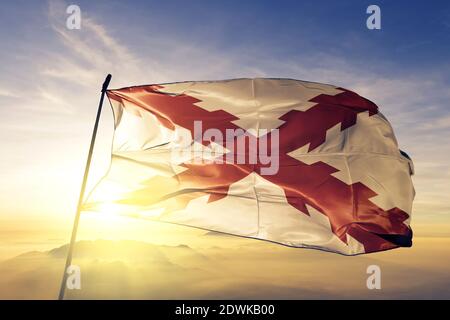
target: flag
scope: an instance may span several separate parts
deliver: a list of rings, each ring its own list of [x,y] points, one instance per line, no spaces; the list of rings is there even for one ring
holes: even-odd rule
[[[89,195],[82,206],[84,211],[100,211],[183,225],[245,237],[265,240],[290,246],[311,248],[351,255],[412,246],[412,232],[409,225],[414,193],[412,181],[413,163],[406,153],[400,151],[391,126],[375,104],[351,91],[330,85],[289,79],[263,79],[259,78],[175,83],[137,86],[106,91],[114,114],[115,127],[110,169]]]

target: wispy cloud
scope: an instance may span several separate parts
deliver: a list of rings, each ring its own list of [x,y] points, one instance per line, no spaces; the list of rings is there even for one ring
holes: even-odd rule
[[[450,115],[440,118],[434,119],[430,122],[423,125],[422,128],[425,129],[431,130],[442,129],[450,129]]]
[[[13,98],[17,98],[19,95],[13,91],[9,89],[0,88],[0,96],[5,97]]]
[[[176,34],[166,35],[164,31],[124,35],[116,30],[121,27],[108,22],[101,24],[98,16],[91,12],[82,12],[82,30],[68,30],[65,25],[67,3],[56,0],[49,2],[47,15],[50,31],[51,45],[36,49],[32,47],[27,53],[32,59],[16,82],[7,83],[8,74],[3,76],[0,94],[2,100],[14,100],[3,107],[9,114],[1,120],[0,134],[9,138],[10,142],[4,142],[4,150],[10,150],[3,158],[4,167],[9,166],[6,178],[33,166],[33,171],[48,169],[50,154],[54,160],[56,150],[67,150],[64,170],[68,172],[79,171],[83,163],[80,154],[84,152],[101,83],[108,72],[113,74],[112,86],[116,87],[147,83],[233,78],[240,77],[287,77],[334,84],[353,90],[377,103],[394,126],[402,148],[413,155],[416,166],[416,186],[421,213],[425,211],[430,202],[434,203],[433,212],[445,213],[450,205],[450,201],[443,196],[450,193],[447,175],[441,172],[450,172],[448,135],[443,134],[441,130],[450,130],[449,110],[444,107],[450,99],[447,81],[443,80],[448,71],[444,68],[427,73],[412,69],[407,72],[383,69],[383,62],[378,66],[368,66],[356,65],[343,56],[335,56],[319,52],[313,56],[299,53],[279,60],[270,46],[263,48],[251,43],[225,50],[218,44],[193,42]],[[48,195],[62,188],[55,172],[55,183],[46,185]],[[60,204],[52,203],[52,207],[62,205],[74,199],[62,194]],[[23,151],[23,161],[18,163],[15,155],[19,147]],[[45,126],[46,136],[29,134],[31,130],[38,133]],[[26,95],[10,88],[27,88]],[[79,163],[69,162],[68,157],[75,157]],[[9,187],[4,194],[10,194],[15,190]],[[36,201],[52,201],[51,196]],[[35,155],[34,148],[45,151]],[[23,183],[16,190],[23,190]],[[17,127],[18,118],[22,126]]]
[[[60,79],[86,87],[98,86],[100,82],[99,76],[102,77],[108,73],[119,73],[124,75],[131,80],[135,76],[140,73],[141,65],[136,57],[123,45],[109,35],[104,26],[97,23],[94,19],[83,12],[82,27],[80,30],[68,30],[65,24],[67,15],[65,13],[66,3],[59,1],[50,1],[49,6],[48,15],[51,26],[63,46],[61,52],[55,53],[48,53],[52,58],[50,63],[44,64],[41,71],[43,75]]]

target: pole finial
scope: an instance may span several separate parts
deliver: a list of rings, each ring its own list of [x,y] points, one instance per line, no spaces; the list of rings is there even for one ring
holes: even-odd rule
[[[106,92],[107,89],[109,85],[110,81],[112,77],[111,73],[110,75],[109,73],[106,77],[104,82],[102,86],[102,91],[100,92]]]

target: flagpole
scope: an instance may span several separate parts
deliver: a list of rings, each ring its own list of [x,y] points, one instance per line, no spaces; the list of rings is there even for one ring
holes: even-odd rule
[[[102,86],[101,95],[96,117],[94,128],[92,134],[89,151],[87,159],[82,183],[77,206],[71,237],[64,270],[58,298],[59,300],[63,300],[68,276],[67,271],[68,267],[71,265],[74,246],[76,240],[76,236],[80,217],[81,209],[85,192],[88,177],[91,163],[91,161],[97,133],[99,121],[102,109],[104,98],[112,76],[108,73]]]

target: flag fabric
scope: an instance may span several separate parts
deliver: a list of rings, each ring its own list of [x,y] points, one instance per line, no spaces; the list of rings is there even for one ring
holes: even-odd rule
[[[412,232],[409,225],[414,193],[412,182],[413,163],[406,153],[400,151],[391,126],[375,104],[351,91],[330,85],[287,79],[263,79],[259,78],[176,83],[138,86],[106,91],[114,113],[115,126],[111,164],[106,175],[87,197],[83,207],[84,211],[101,211],[178,224],[240,236],[270,241],[294,247],[307,247],[351,255],[411,246]]]

